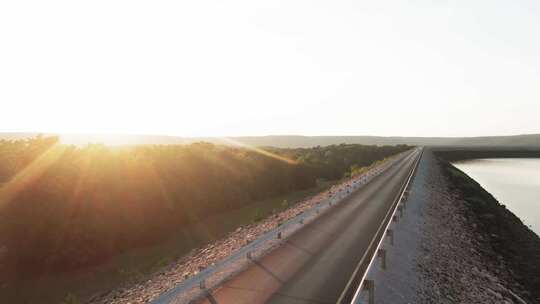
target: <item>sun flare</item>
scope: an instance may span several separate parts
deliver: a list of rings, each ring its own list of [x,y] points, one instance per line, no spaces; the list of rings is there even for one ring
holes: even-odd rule
[[[133,135],[111,134],[59,134],[59,139],[61,144],[80,146],[85,146],[89,144],[102,144],[108,146],[121,146],[142,144],[140,136]]]

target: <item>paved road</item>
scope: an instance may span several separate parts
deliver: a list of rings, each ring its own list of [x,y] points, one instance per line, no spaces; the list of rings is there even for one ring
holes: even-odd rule
[[[269,303],[273,304],[336,303],[363,254],[399,191],[414,163],[416,152],[407,156],[349,197],[337,207],[331,210],[290,237],[286,243],[261,259],[253,262],[250,267],[215,290],[201,303],[240,304]]]

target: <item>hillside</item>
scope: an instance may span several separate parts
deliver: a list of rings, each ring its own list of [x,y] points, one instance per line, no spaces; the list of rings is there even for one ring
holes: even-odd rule
[[[370,136],[312,136],[290,135],[250,136],[230,137],[226,139],[214,137],[185,137],[165,136],[143,135],[125,135],[123,142],[131,144],[188,144],[202,141],[217,144],[223,144],[230,145],[235,142],[251,146],[259,146],[285,148],[302,148],[333,145],[344,143],[351,144],[374,145],[398,145],[402,144],[420,146],[497,146],[520,147],[540,147],[540,134],[528,134],[524,135],[502,136],[470,137],[392,137]],[[0,133],[0,139],[13,139],[33,137],[37,133]],[[99,143],[99,136],[90,135],[88,141]],[[82,144],[76,140],[72,140],[67,144]]]
[[[531,146],[540,147],[540,134],[532,134],[530,135],[500,136],[486,137],[457,137],[453,138],[449,137],[389,137],[367,136],[275,136],[253,137],[238,137],[234,139],[240,142],[251,145],[258,146],[293,147],[302,147],[323,146],[343,143],[354,144],[377,145],[397,145],[402,144],[424,146]]]

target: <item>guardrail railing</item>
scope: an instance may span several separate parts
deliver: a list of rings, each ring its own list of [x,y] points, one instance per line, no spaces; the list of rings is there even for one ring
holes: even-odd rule
[[[386,251],[380,247],[387,235],[390,239],[390,243],[393,244],[394,238],[394,231],[389,229],[391,224],[397,222],[398,217],[395,213],[399,211],[402,217],[405,201],[405,195],[409,185],[413,178],[418,166],[424,150],[421,147],[416,159],[409,173],[405,182],[398,193],[391,207],[388,211],[383,221],[376,232],[363,256],[354,271],[343,292],[338,300],[338,304],[360,303],[360,295],[363,290],[368,291],[368,304],[374,304],[374,282],[366,279],[367,274],[376,257],[381,258],[381,268],[386,269]]]
[[[361,175],[350,180],[348,186],[335,193],[333,193],[331,197],[324,199],[311,208],[292,218],[283,223],[279,226],[265,233],[250,243],[241,248],[228,257],[202,270],[195,275],[183,281],[151,302],[153,304],[167,304],[171,303],[180,304],[185,304],[192,303],[207,296],[210,290],[218,286],[229,278],[247,268],[252,260],[255,260],[263,256],[284,242],[287,238],[300,229],[317,218],[331,208],[339,204],[347,197],[387,169],[403,158],[407,152],[404,152],[379,166],[373,168]]]

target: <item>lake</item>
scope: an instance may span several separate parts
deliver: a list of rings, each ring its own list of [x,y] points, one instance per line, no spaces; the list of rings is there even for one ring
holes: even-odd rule
[[[517,216],[538,235],[540,235],[540,159],[529,159],[519,158],[517,159],[507,158],[505,159],[480,159],[456,162],[452,164],[457,167],[479,183],[485,189],[489,192],[502,204],[503,204]]]

